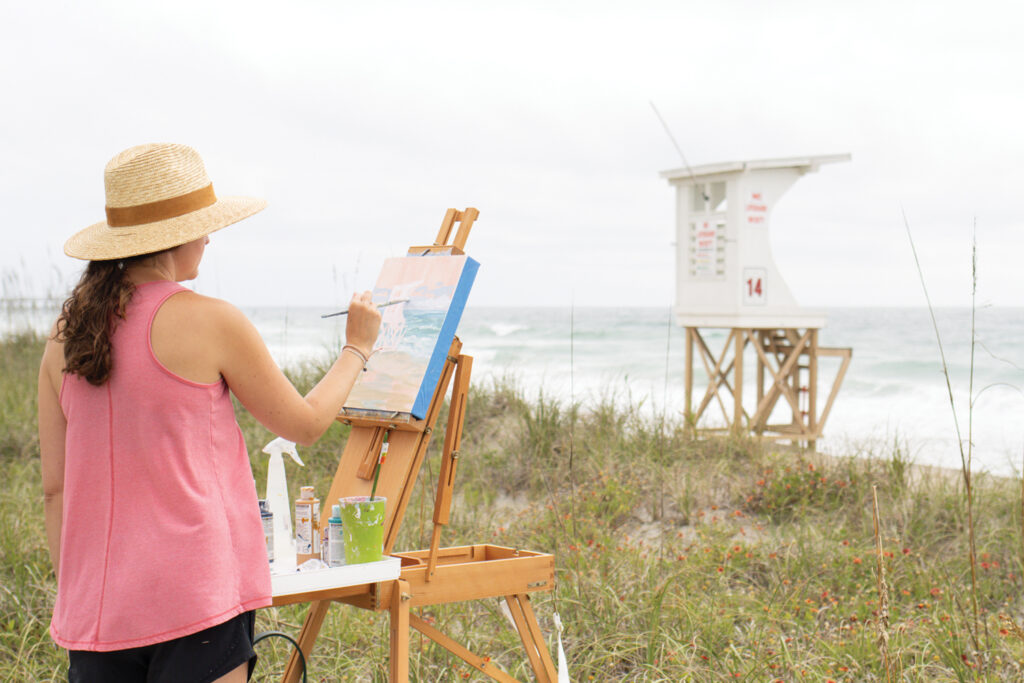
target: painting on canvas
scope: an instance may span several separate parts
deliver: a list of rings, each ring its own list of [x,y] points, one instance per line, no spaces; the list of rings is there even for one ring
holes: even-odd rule
[[[368,411],[374,414],[407,413],[418,419],[424,417],[440,375],[479,264],[467,256],[431,255],[387,259],[373,291],[373,301],[378,304],[399,300],[409,300],[382,308],[382,324],[378,339],[366,369],[358,379],[345,405],[345,412]]]

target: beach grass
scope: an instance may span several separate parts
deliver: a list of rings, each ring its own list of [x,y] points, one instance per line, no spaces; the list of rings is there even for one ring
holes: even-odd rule
[[[681,418],[651,419],[649,412],[611,396],[587,405],[565,405],[541,395],[527,397],[511,379],[473,385],[468,405],[452,519],[441,540],[444,545],[491,543],[555,554],[556,590],[532,594],[534,607],[554,652],[554,612],[566,626],[562,637],[573,681],[999,681],[1024,679],[1020,480],[976,473],[972,479],[977,562],[976,593],[981,624],[974,647],[968,519],[961,473],[916,465],[907,458],[912,446],[901,442],[851,444],[845,457],[831,457],[741,436],[694,438]],[[65,680],[66,656],[46,634],[56,588],[45,547],[34,406],[36,373],[43,340],[32,334],[0,340],[0,408],[3,420],[0,457],[6,481],[0,492],[0,680]],[[387,616],[335,604],[330,610],[310,662],[309,681],[387,680]],[[533,680],[526,658],[496,599],[426,608],[420,616],[520,680]],[[429,545],[440,438],[433,441],[396,545],[401,551]],[[486,680],[481,674],[415,633],[411,638],[410,676],[416,681]],[[348,430],[337,423],[316,446],[301,451],[306,470],[288,469],[291,494],[306,483],[327,491]],[[259,449],[273,437],[240,408],[238,414],[261,488],[267,461]],[[258,645],[261,658],[255,680],[275,680],[288,655],[288,643],[276,638]],[[261,609],[256,628],[298,634],[303,607]],[[308,389],[324,369],[313,363],[288,372],[300,390]],[[877,535],[873,502],[877,494]]]

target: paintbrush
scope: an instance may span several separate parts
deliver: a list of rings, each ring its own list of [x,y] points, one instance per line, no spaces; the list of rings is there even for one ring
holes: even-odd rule
[[[407,298],[405,299],[400,299],[386,302],[377,306],[377,308],[381,308],[397,304],[409,302],[411,300]],[[348,313],[350,309],[346,309],[341,311],[333,313],[321,315],[321,319],[326,318],[344,315]]]
[[[383,436],[382,448],[376,465],[370,498],[370,502],[374,500],[382,465],[386,458],[389,449],[388,440],[390,430],[386,430]]]

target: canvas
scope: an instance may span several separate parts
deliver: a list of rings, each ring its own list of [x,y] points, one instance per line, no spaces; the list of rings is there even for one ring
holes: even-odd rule
[[[375,415],[408,414],[417,419],[424,417],[441,374],[449,347],[453,339],[479,264],[468,256],[429,255],[394,258],[386,260],[373,291],[373,301],[378,304],[404,299],[410,301],[381,308],[382,322],[379,338],[365,370],[358,379],[344,407],[345,414],[365,412]]]

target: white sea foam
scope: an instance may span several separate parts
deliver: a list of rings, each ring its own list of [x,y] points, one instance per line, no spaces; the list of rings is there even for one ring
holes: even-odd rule
[[[488,327],[497,337],[505,337],[516,332],[526,329],[524,325],[504,323],[498,323],[489,324]]]

